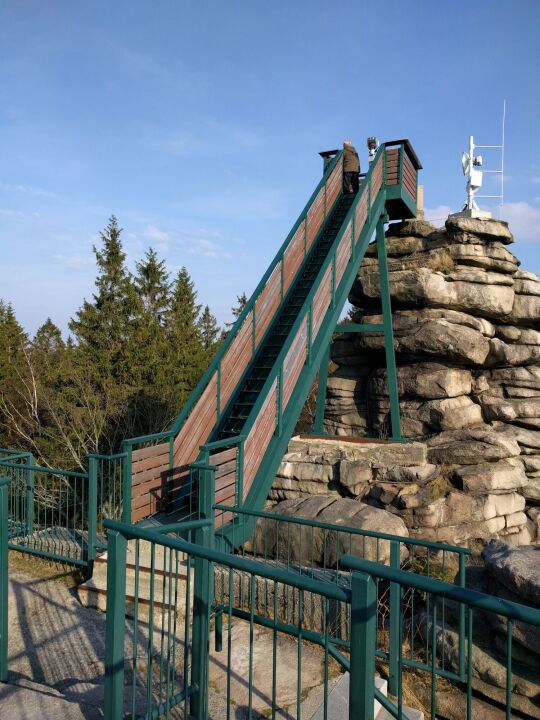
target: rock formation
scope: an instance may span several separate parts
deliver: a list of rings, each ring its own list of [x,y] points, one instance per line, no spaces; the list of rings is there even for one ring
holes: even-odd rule
[[[420,218],[390,225],[386,236],[403,436],[425,443],[426,455],[421,462],[412,456],[401,460],[384,456],[383,446],[376,446],[369,461],[352,463],[345,458],[292,444],[279,471],[269,499],[274,502],[306,493],[352,496],[401,516],[412,535],[461,544],[499,536],[514,544],[528,544],[540,535],[540,446],[540,277],[519,269],[519,262],[507,247],[514,240],[506,222],[449,217],[443,230]],[[375,332],[341,334],[333,343],[324,428],[330,435],[384,438],[390,435],[389,411],[383,335]],[[356,323],[381,323],[378,270],[375,247],[371,245],[350,293]]]

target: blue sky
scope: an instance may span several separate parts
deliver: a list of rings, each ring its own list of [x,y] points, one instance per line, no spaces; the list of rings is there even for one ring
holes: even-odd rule
[[[190,2],[183,0],[94,2],[46,0],[3,0],[0,9],[0,230],[2,266],[1,298],[12,303],[20,321],[31,333],[49,316],[63,328],[93,288],[95,270],[92,246],[113,212],[122,224],[130,268],[151,245],[164,257],[172,274],[185,264],[193,278],[202,303],[208,303],[220,322],[227,321],[238,293],[252,291],[322,174],[318,150],[337,147],[346,135],[355,141],[366,166],[365,137],[374,133],[382,140],[410,137],[424,165],[425,204],[431,216],[440,220],[463,203],[465,187],[459,160],[472,132],[482,144],[499,143],[503,98],[507,100],[505,216],[518,239],[512,248],[527,269],[540,272],[540,129],[539,52],[540,1],[536,0],[418,1],[351,2],[232,0]],[[485,157],[496,166],[497,156]]]

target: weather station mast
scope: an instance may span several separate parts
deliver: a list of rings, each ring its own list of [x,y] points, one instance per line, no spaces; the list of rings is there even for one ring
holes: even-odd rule
[[[480,219],[488,219],[492,218],[491,212],[480,209],[475,198],[489,199],[497,199],[499,203],[499,217],[501,216],[504,199],[504,154],[505,132],[506,100],[503,104],[502,131],[502,140],[500,145],[476,145],[473,136],[469,136],[469,152],[463,152],[461,162],[463,173],[467,179],[466,189],[467,199],[460,212],[452,214],[451,217],[468,217]],[[475,149],[500,149],[501,157],[500,168],[483,170],[483,155],[475,155]],[[482,187],[484,173],[500,174],[500,190],[498,194],[477,195],[478,190]]]

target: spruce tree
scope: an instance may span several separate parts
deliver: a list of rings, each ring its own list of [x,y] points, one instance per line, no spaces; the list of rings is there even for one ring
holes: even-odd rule
[[[170,307],[167,319],[167,329],[169,348],[169,362],[172,396],[171,400],[175,409],[175,415],[184,403],[199,379],[204,369],[205,361],[202,345],[199,324],[200,305],[196,302],[197,296],[193,283],[186,268],[182,267],[174,281]]]
[[[91,375],[102,382],[116,384],[121,394],[123,385],[131,385],[130,353],[133,349],[134,318],[138,315],[138,298],[134,284],[125,264],[125,254],[122,249],[121,236],[122,230],[119,226],[116,217],[112,215],[105,230],[100,235],[103,249],[93,248],[98,268],[98,276],[96,280],[96,291],[93,295],[93,302],[84,301],[82,307],[76,314],[76,318],[70,321],[69,327],[75,338],[78,347],[82,352]]]
[[[132,372],[136,389],[130,400],[134,431],[136,435],[147,434],[163,429],[170,419],[170,413],[167,398],[170,393],[168,367],[168,343],[165,325],[171,299],[171,287],[164,260],[159,260],[156,251],[150,248],[143,259],[136,264],[137,272],[134,280],[139,299],[139,312],[136,318],[136,352],[132,359]]]
[[[11,305],[0,300],[0,444],[5,447],[24,447],[24,439],[18,431],[18,426],[21,422],[20,414],[25,418],[28,412],[28,407],[22,407],[20,400],[23,387],[23,372],[28,343],[28,339],[17,319]]]
[[[137,318],[141,316],[141,301],[132,278],[125,265],[125,254],[122,247],[121,236],[122,231],[115,216],[112,215],[105,230],[100,233],[101,248],[94,248],[98,270],[96,289],[92,302],[84,301],[83,305],[69,325],[76,342],[76,352],[77,374],[86,376],[94,385],[94,391],[101,404],[101,409],[110,418],[103,444],[103,450],[117,450],[121,441],[133,431],[133,414],[129,406],[130,397],[137,391],[137,378],[133,375],[137,356],[139,338]]]
[[[215,317],[210,311],[209,306],[206,305],[202,313],[198,323],[203,353],[205,360],[205,365],[208,366],[213,358],[220,344],[220,330]]]

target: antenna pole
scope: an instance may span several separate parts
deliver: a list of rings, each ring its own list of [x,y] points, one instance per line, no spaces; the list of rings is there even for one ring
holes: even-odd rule
[[[503,208],[504,202],[504,159],[505,137],[505,129],[506,107],[506,99],[504,99],[503,102],[502,133],[501,164],[501,193],[500,206],[499,219],[502,219]]]

